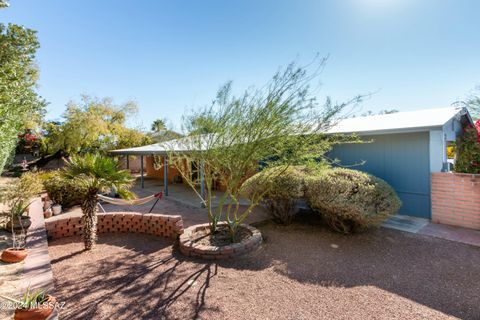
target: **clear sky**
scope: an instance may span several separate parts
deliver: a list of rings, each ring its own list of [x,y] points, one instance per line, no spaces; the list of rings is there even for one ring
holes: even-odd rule
[[[323,85],[318,98],[328,95],[341,102],[357,94],[377,92],[363,104],[363,111],[387,109],[409,110],[449,106],[453,102],[466,96],[480,81],[480,0],[253,0],[231,1],[226,0],[158,1],[89,0],[79,1],[51,0],[10,0],[10,8],[0,11],[0,21],[18,23],[37,30],[41,45],[37,56],[41,74],[39,92],[49,102],[48,119],[59,118],[69,100],[76,99],[83,93],[101,97],[111,97],[119,103],[132,99],[138,103],[140,111],[135,123],[148,127],[154,119],[166,117],[178,128],[184,111],[211,103],[219,86],[227,80],[233,80],[236,88],[243,89],[251,85],[262,85],[278,68],[296,59],[307,64],[316,53],[330,56],[322,77]]]

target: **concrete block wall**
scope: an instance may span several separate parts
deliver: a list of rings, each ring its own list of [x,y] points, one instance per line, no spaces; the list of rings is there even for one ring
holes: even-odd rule
[[[98,234],[105,233],[119,233],[123,232],[142,233],[150,234],[171,239],[177,239],[179,235],[183,233],[183,221],[181,216],[177,215],[145,214],[128,212],[122,213],[116,212],[114,213],[98,213],[97,230]],[[82,228],[81,217],[67,217],[50,221],[46,221],[45,225],[48,237],[53,239],[78,235],[82,235]]]
[[[439,172],[431,174],[431,184],[432,218],[432,222],[474,229],[480,230],[480,175],[456,173],[447,173]]]

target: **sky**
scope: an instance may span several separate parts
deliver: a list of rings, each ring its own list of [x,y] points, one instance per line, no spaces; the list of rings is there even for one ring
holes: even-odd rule
[[[465,97],[480,83],[480,0],[253,0],[231,1],[224,0],[158,1],[91,0],[77,1],[53,0],[10,0],[10,8],[0,11],[0,23],[12,22],[37,30],[41,46],[36,57],[40,69],[39,92],[49,103],[47,119],[60,119],[68,100],[78,101],[81,94],[113,98],[117,104],[132,100],[138,102],[139,114],[129,125],[149,128],[154,119],[166,117],[173,128],[180,129],[183,113],[210,104],[220,86],[227,81],[232,81],[238,93],[251,86],[262,86],[281,67],[294,60],[302,64],[308,64],[317,54],[329,57],[321,78],[322,87],[314,94],[320,99],[330,96],[334,101],[345,101],[356,95],[373,93],[362,105],[358,112],[377,111],[384,109],[410,110],[445,107]]]

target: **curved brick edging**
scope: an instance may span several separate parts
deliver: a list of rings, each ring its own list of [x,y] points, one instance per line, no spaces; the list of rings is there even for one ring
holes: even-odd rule
[[[237,257],[247,253],[253,251],[259,247],[262,241],[262,237],[259,230],[251,226],[244,224],[239,225],[246,229],[251,233],[251,237],[248,238],[239,243],[235,243],[227,246],[210,246],[198,244],[192,241],[197,231],[203,230],[209,228],[209,223],[192,226],[184,230],[184,233],[180,236],[179,243],[180,252],[187,256],[196,257],[206,259],[227,259]]]
[[[171,239],[177,239],[179,235],[183,233],[183,221],[181,215],[146,214],[127,212],[116,212],[114,213],[98,213],[97,230],[98,234],[105,233],[115,233],[120,232],[143,233],[150,234]],[[81,217],[67,217],[62,219],[58,219],[51,221],[46,221],[45,226],[47,233],[49,239],[54,239],[78,235],[82,235],[82,228]]]

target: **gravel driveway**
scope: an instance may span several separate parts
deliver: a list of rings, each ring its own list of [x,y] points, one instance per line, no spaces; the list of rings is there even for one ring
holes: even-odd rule
[[[338,235],[315,226],[297,225],[285,227],[265,223],[260,228],[265,239],[265,245],[252,255],[235,261],[214,263],[184,258],[172,248],[172,242],[149,236],[131,234],[101,235],[97,249],[90,253],[83,252],[79,237],[50,241],[49,248],[54,273],[57,299],[66,302],[65,309],[61,311],[61,319],[306,319],[480,319],[480,248],[435,238],[385,229],[381,229],[358,235],[348,236]]]

